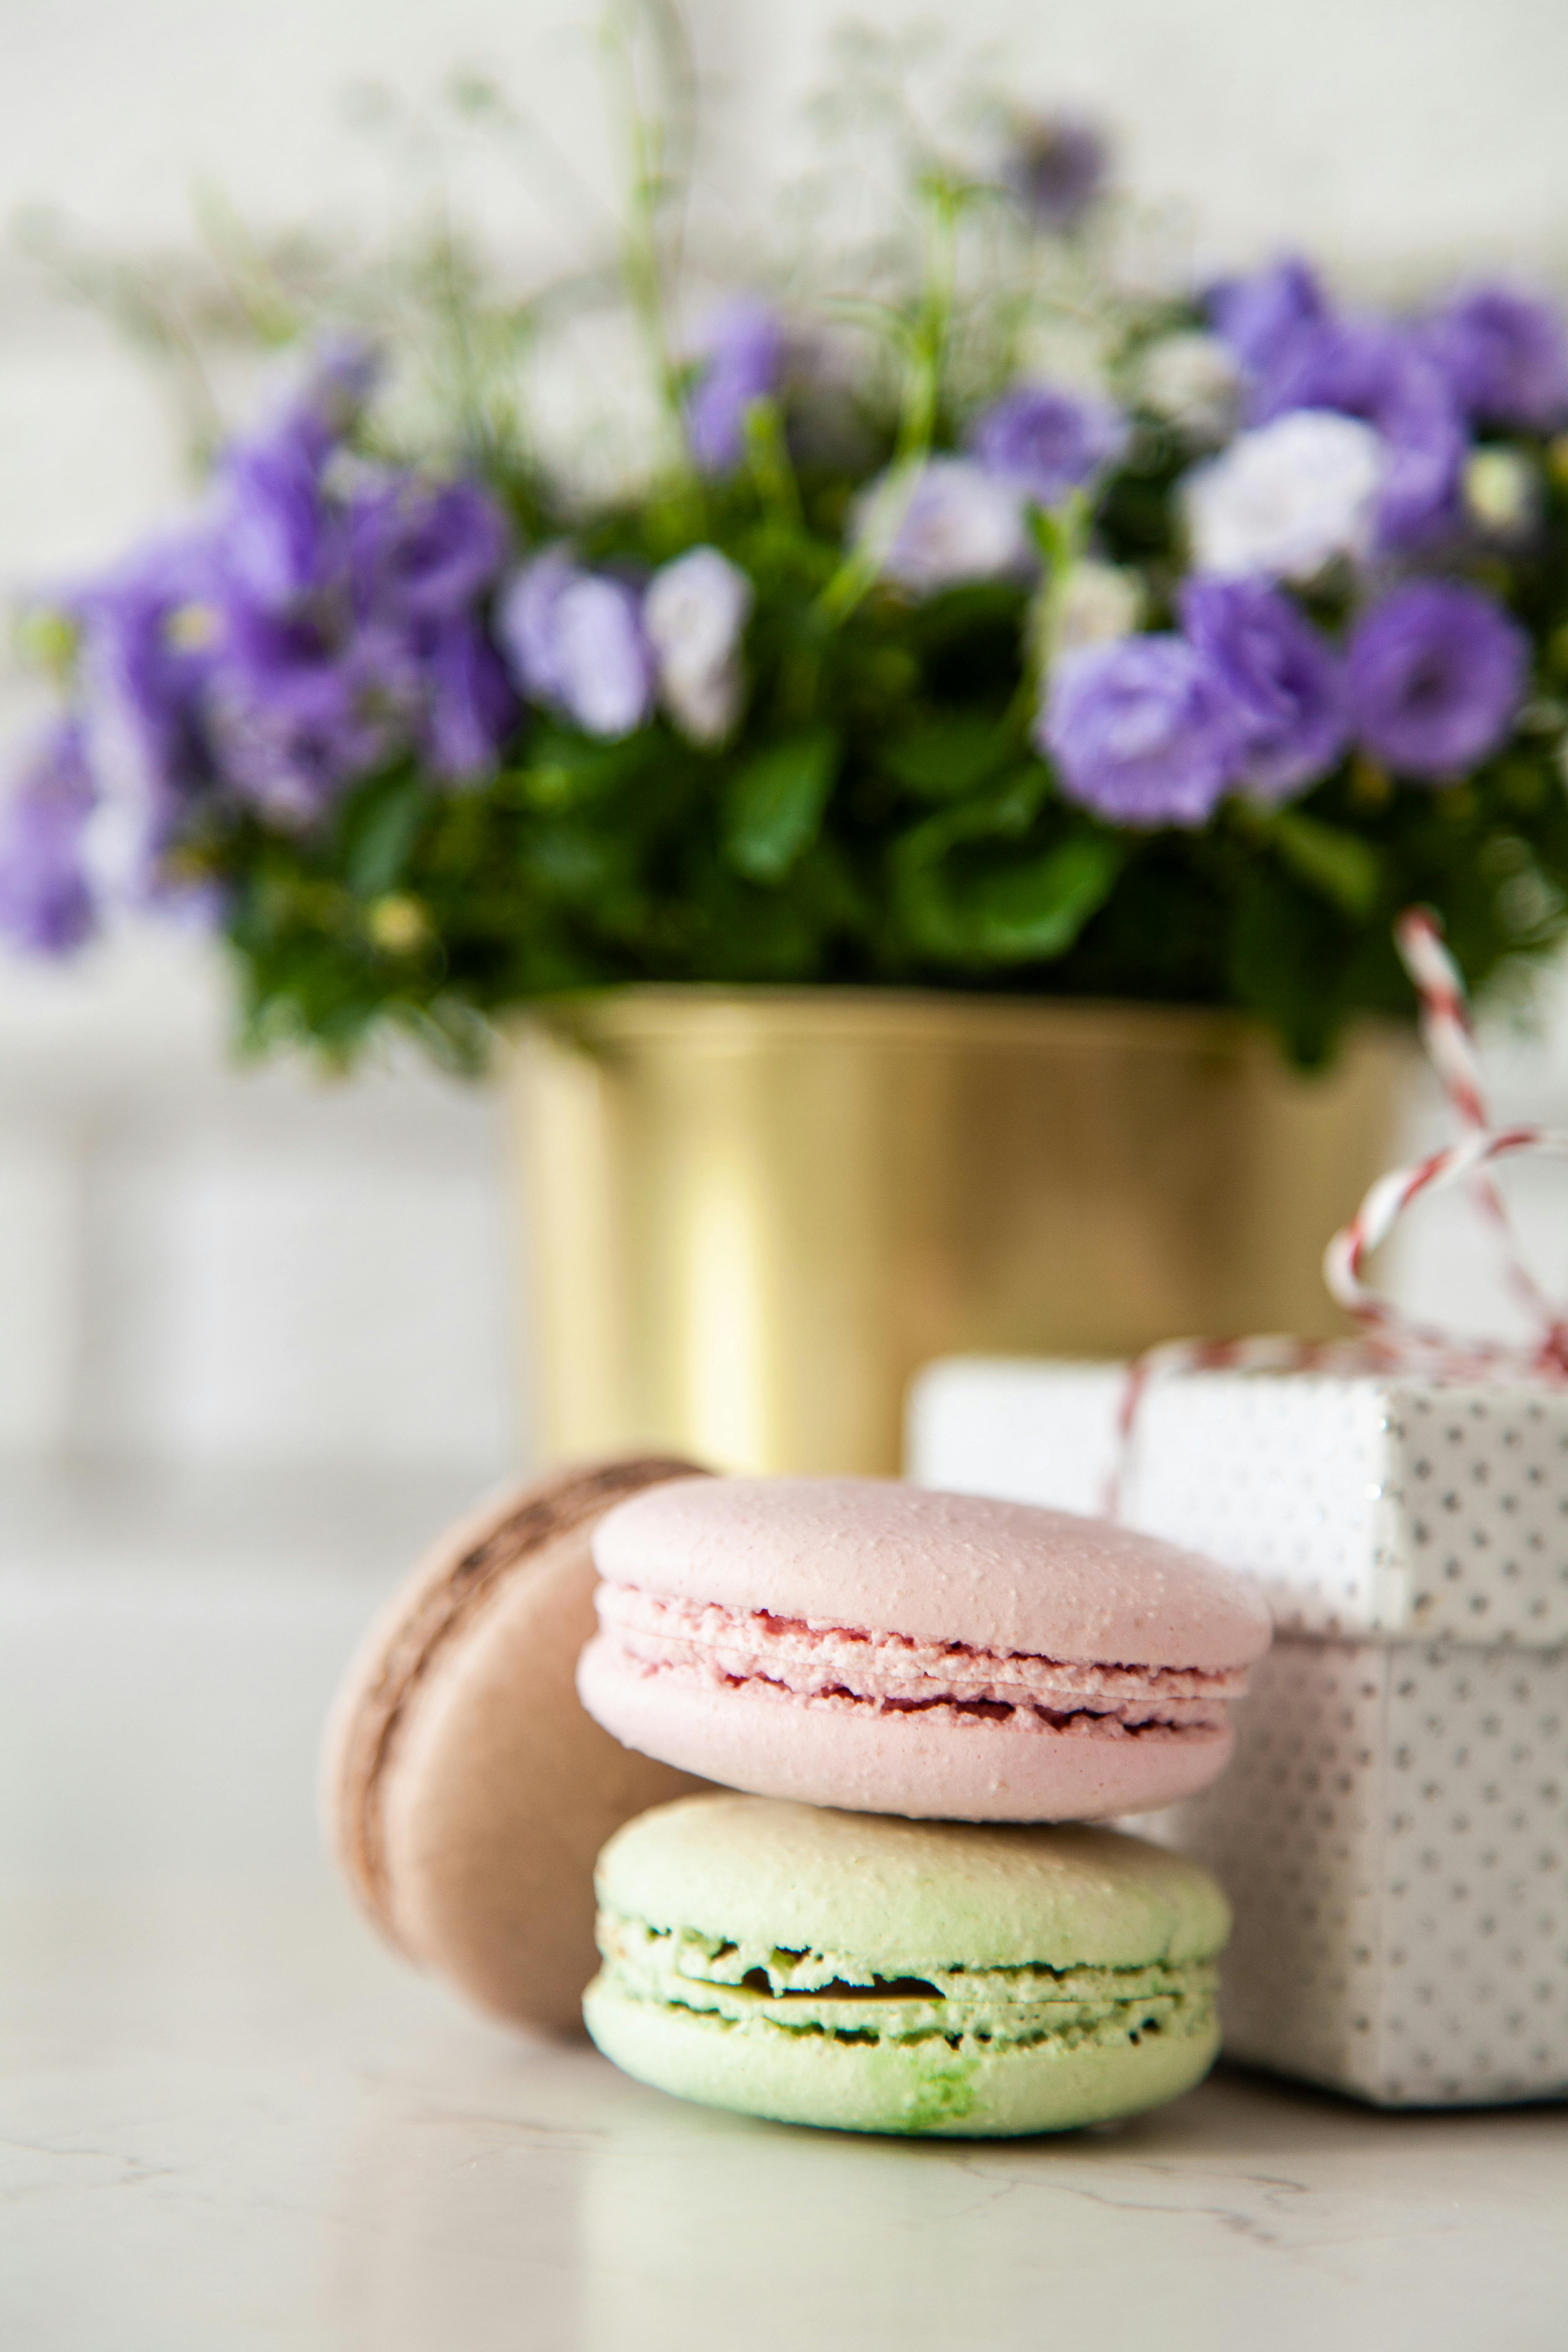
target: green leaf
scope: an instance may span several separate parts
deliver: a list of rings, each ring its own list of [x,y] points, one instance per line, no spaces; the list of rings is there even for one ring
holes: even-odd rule
[[[646,729],[610,741],[582,738],[556,730],[542,730],[531,746],[528,764],[516,774],[516,784],[526,805],[546,814],[575,809],[611,793],[647,768],[658,750],[668,758],[668,751],[653,730]]]
[[[920,796],[935,799],[955,796],[976,789],[996,772],[1011,746],[994,719],[965,714],[931,718],[890,743],[882,755],[884,768],[899,782]]]
[[[1376,906],[1382,886],[1382,862],[1375,848],[1365,839],[1290,809],[1276,811],[1267,824],[1267,835],[1288,867],[1354,921],[1366,920]]]
[[[1319,894],[1302,889],[1266,862],[1257,860],[1242,877],[1233,905],[1229,932],[1228,974],[1232,1001],[1263,1017],[1274,1028],[1291,1060],[1306,1069],[1319,1066],[1327,1059],[1346,1008],[1335,986],[1344,968],[1346,934],[1342,916]]]
[[[355,807],[346,824],[343,843],[343,872],[349,887],[357,897],[376,898],[394,888],[402,879],[426,813],[429,794],[417,774],[403,774],[377,785]]]
[[[1004,786],[928,819],[896,844],[890,865],[894,898],[909,937],[921,952],[972,968],[1046,960],[1066,953],[1113,888],[1128,855],[1127,844],[1113,835],[1082,830],[1030,855],[1013,846],[1034,825],[1049,779],[1037,763],[1015,772]]]
[[[977,878],[955,895],[956,905],[978,949],[991,959],[1005,963],[1048,959],[1064,954],[1110,893],[1126,855],[1121,845],[1108,835],[1085,835],[1068,840],[1038,858]]]
[[[817,835],[839,766],[840,746],[836,731],[820,728],[773,747],[744,765],[731,780],[721,822],[724,852],[729,862],[748,879],[763,885],[780,882]]]

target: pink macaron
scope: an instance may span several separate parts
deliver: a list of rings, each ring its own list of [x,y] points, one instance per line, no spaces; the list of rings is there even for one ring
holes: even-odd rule
[[[581,1657],[577,1685],[586,1710],[629,1748],[705,1778],[760,1795],[910,1817],[1032,1822],[1095,1819],[1165,1805],[1204,1788],[1222,1770],[1233,1746],[1226,1709],[1271,1637],[1268,1608],[1247,1582],[1169,1544],[1102,1522],[1009,1502],[858,1478],[688,1478],[656,1486],[611,1509],[594,1533],[598,1632]]]

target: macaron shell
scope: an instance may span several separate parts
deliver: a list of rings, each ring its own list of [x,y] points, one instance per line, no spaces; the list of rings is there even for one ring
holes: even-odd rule
[[[601,1906],[658,1929],[683,1929],[742,1944],[847,1954],[887,1976],[929,1968],[1138,1968],[1156,1961],[1180,1965],[1214,1959],[1230,1935],[1230,1908],[1214,1877],[1191,1860],[1127,1833],[1089,1827],[979,1826],[874,1817],[712,1790],[650,1811],[625,1827],[606,1845],[595,1874]]]
[[[1173,2099],[1204,2079],[1218,2053],[1220,2029],[1178,2037],[1157,2036],[1118,2047],[1042,2045],[979,2055],[951,2051],[945,2043],[858,2045],[811,2035],[726,2027],[686,2010],[626,1999],[602,1976],[584,1995],[584,2016],[595,2043],[620,2069],[650,2087],[710,2105],[775,2121],[871,2132],[983,2137],[1059,2131],[1137,2113]]]
[[[1235,1736],[1229,1726],[1172,1737],[1083,1734],[947,1719],[934,1713],[884,1713],[872,1706],[815,1702],[768,1687],[731,1687],[647,1672],[601,1635],[583,1652],[577,1685],[585,1709],[626,1746],[724,1786],[759,1795],[846,1810],[970,1822],[1057,1822],[1100,1820],[1168,1805],[1208,1787],[1230,1759]]]
[[[1229,1932],[1229,1909],[1216,1883],[1195,1864],[1129,1835],[1089,1828],[977,1827],[842,1813],[718,1792],[660,1808],[625,1827],[606,1846],[596,1874],[605,1965],[584,1996],[584,2015],[598,2048],[634,2077],[673,2095],[774,2120],[868,2131],[985,2137],[1065,2129],[1161,2105],[1202,2079],[1218,2050],[1212,1966]],[[1123,2020],[1076,2011],[1078,1969],[1128,1985]],[[752,1971],[801,1965],[801,1990],[737,2015]],[[899,1981],[926,1974],[968,1990],[917,2033],[902,2030],[922,2009],[919,1990]],[[1067,1980],[1020,2019],[1009,1984],[1019,1969]],[[871,1989],[851,2033],[827,2026],[847,1986]],[[1152,1969],[1192,1988],[1188,2000],[1164,2002],[1139,1979]],[[891,2032],[886,2027],[877,1979],[901,2011]],[[728,2008],[705,1997],[721,1981]]]
[[[605,1516],[595,1539],[595,1558],[605,1580],[723,1606],[1075,1662],[1221,1670],[1247,1664],[1267,1649],[1272,1626],[1265,1601],[1247,1581],[1163,1541],[1106,1522],[982,1496],[942,1493],[890,1480],[790,1477],[678,1480],[631,1499]]]
[[[329,1840],[360,1903],[381,1931],[412,1960],[447,1977],[483,2008],[521,2024],[580,2032],[582,1990],[594,1970],[592,1871],[603,1841],[634,1815],[703,1785],[678,1769],[626,1750],[581,1710],[573,1689],[575,1657],[593,1629],[591,1532],[604,1510],[638,1483],[689,1467],[650,1459],[563,1472],[496,1496],[437,1545],[379,1617],[339,1690],[323,1755],[323,1798]]]

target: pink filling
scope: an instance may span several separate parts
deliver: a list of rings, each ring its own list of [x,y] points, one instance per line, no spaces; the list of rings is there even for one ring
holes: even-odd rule
[[[595,1599],[601,1627],[626,1656],[650,1675],[669,1674],[728,1686],[756,1685],[816,1704],[874,1707],[886,1713],[942,1709],[966,1718],[1101,1737],[1210,1731],[1224,1726],[1226,1703],[1245,1689],[1245,1670],[1217,1672],[1061,1662],[1031,1654],[993,1653],[961,1643],[936,1643],[700,1602],[601,1582]]]

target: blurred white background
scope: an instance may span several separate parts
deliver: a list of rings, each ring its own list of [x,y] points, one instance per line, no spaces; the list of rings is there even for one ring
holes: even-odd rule
[[[224,977],[205,948],[152,937],[113,946],[61,972],[0,963],[0,1454],[14,1495],[50,1464],[227,1478],[243,1496],[309,1493],[324,1477],[388,1499],[416,1489],[426,1518],[527,1450],[512,1363],[500,1121],[490,1097],[401,1066],[334,1088],[295,1068],[243,1075],[226,1060]],[[1568,146],[1561,133],[1568,26],[1563,0],[1060,0],[1050,8],[986,0],[924,10],[885,1],[855,13],[885,26],[946,19],[962,49],[989,48],[1019,99],[1085,107],[1114,126],[1134,189],[1171,207],[1172,235],[1195,256],[1252,257],[1300,237],[1351,275],[1393,288],[1483,263],[1561,283],[1568,275]],[[457,67],[483,67],[537,109],[593,176],[604,173],[588,0],[0,0],[0,215],[45,203],[123,247],[175,245],[186,235],[193,188],[217,185],[257,224],[374,225],[390,200],[385,163],[344,123],[343,91],[372,76],[418,101]],[[50,299],[37,272],[17,257],[0,262],[0,577],[11,587],[102,557],[176,494],[179,465],[171,425],[148,379],[100,324]],[[705,179],[710,215],[721,218],[747,169],[785,173],[805,157],[800,101],[824,68],[834,0],[701,0],[690,10],[719,125]],[[1568,1061],[1548,1043],[1510,1045],[1501,1080],[1510,1111],[1568,1112]],[[1479,1247],[1434,1225],[1408,1255],[1402,1279],[1423,1297],[1459,1265],[1461,1298],[1479,1290]],[[551,236],[545,215],[482,175],[470,193],[497,244],[536,247]],[[1543,1197],[1537,1206],[1549,1271],[1568,1275],[1568,1248]],[[14,682],[5,716],[26,715]]]

